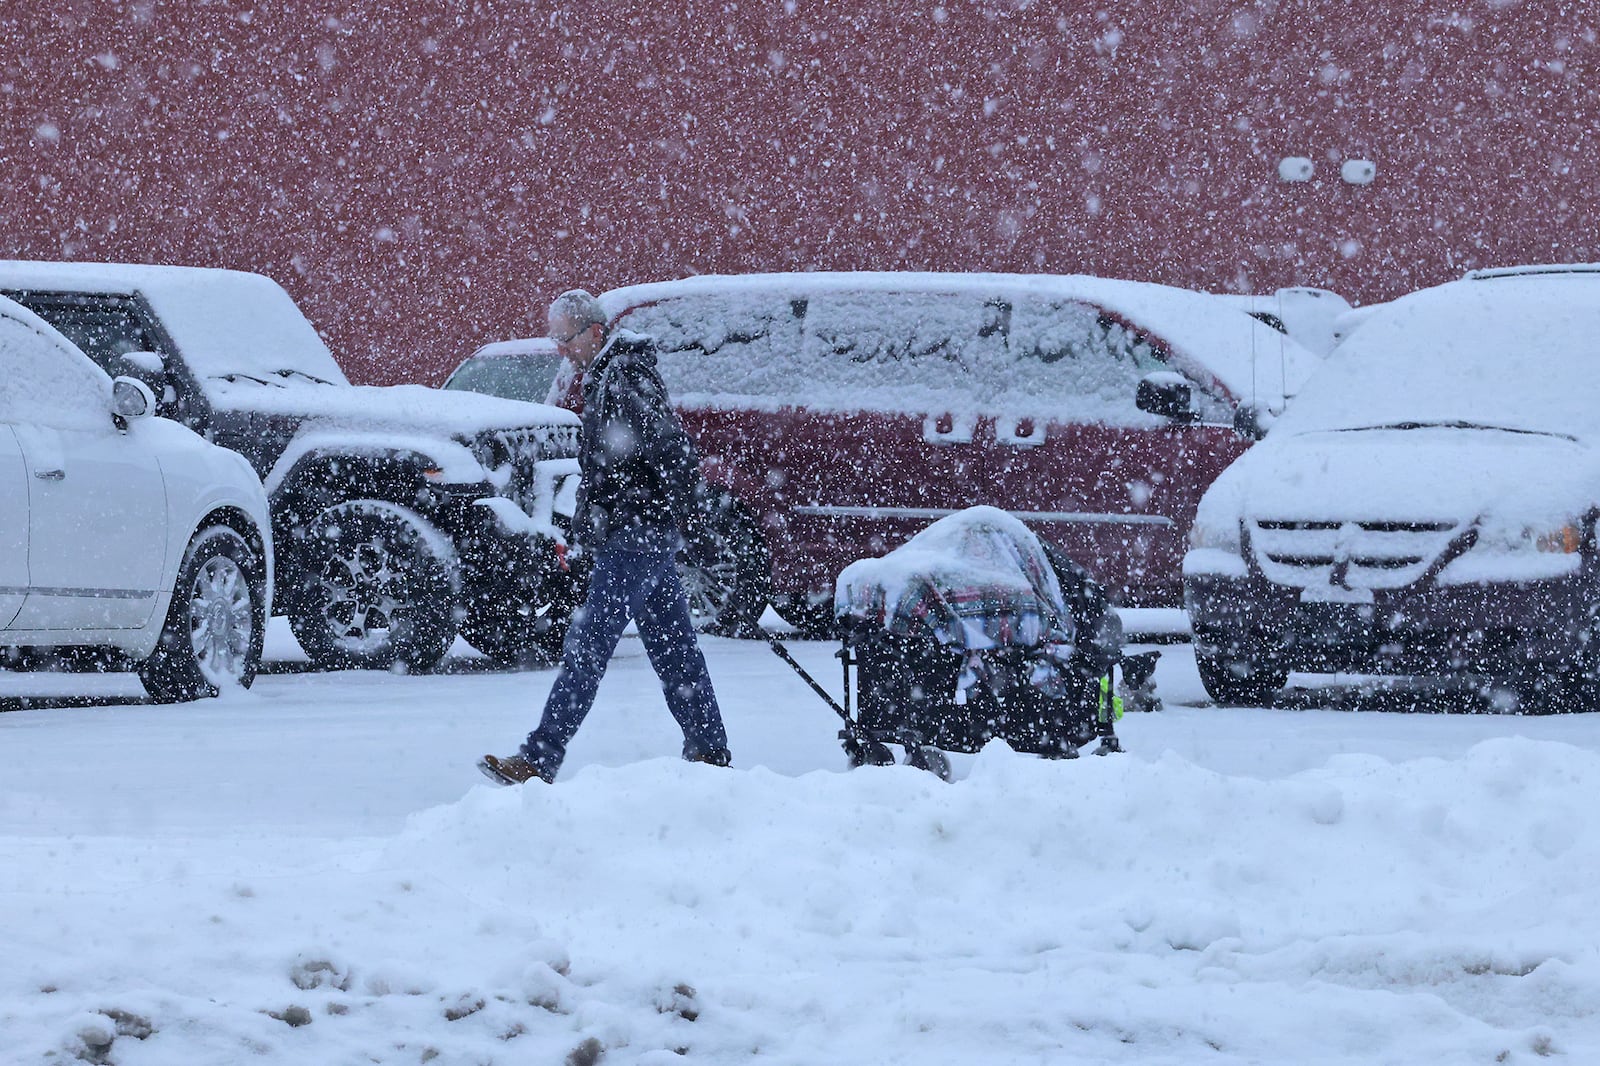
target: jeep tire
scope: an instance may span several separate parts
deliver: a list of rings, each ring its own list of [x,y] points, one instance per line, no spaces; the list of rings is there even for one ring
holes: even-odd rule
[[[415,511],[385,501],[363,500],[329,506],[310,523],[300,544],[300,582],[289,611],[292,629],[302,648],[318,667],[382,669],[400,665],[417,672],[431,669],[444,657],[456,635],[455,609],[459,586],[457,555],[448,539]]]
[[[535,668],[552,665],[559,659],[563,642],[583,588],[577,574],[551,562],[556,558],[553,550],[536,561],[524,559],[501,560],[492,568],[485,566],[475,573],[470,565],[464,577],[464,596],[459,624],[461,636],[475,649],[501,664]]]

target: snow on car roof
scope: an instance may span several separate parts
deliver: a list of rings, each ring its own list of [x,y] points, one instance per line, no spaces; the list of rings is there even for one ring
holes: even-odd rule
[[[0,290],[143,295],[168,330],[186,362],[201,379],[239,375],[271,380],[284,370],[296,371],[340,385],[348,382],[322,338],[282,287],[264,275],[216,268],[74,262],[0,261]]]
[[[1287,433],[1388,426],[1471,424],[1570,436],[1583,441],[1600,440],[1593,413],[1600,400],[1600,377],[1595,338],[1600,335],[1600,271],[1561,271],[1498,272],[1490,283],[1481,274],[1409,294],[1380,307],[1332,356],[1273,431]]]
[[[544,337],[513,339],[485,344],[472,353],[471,358],[507,358],[546,355],[559,357],[559,351],[554,341]]]
[[[819,272],[707,275],[621,287],[600,295],[602,305],[613,317],[631,306],[688,294],[778,292],[796,298],[839,292],[943,292],[1014,298],[1023,295],[1081,301],[1103,309],[1162,340],[1181,362],[1189,361],[1213,375],[1237,399],[1259,401],[1275,408],[1295,393],[1321,360],[1300,344],[1214,295],[1153,283],[1080,275],[911,272]]]

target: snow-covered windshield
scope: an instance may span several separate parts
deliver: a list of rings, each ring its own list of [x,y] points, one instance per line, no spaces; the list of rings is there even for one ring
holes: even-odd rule
[[[511,355],[480,352],[465,360],[443,385],[445,389],[472,391],[505,398],[533,402],[545,402],[562,367],[562,359],[552,344],[549,352],[533,351]]]
[[[1451,428],[1464,430],[1531,432],[1588,440],[1597,438],[1594,412],[1600,397],[1600,277],[1573,276],[1460,281],[1415,293],[1383,308],[1331,357],[1276,426],[1273,433],[1301,433],[1334,430]]]
[[[284,289],[261,275],[222,271],[203,271],[194,276],[167,277],[145,289],[145,295],[173,337],[190,369],[201,379],[254,380],[273,383],[289,379],[345,385],[349,383],[325,343]]]
[[[289,381],[346,385],[348,381],[323,340],[283,287],[263,275],[227,270],[116,264],[11,261],[0,263],[0,288],[41,293],[144,296],[192,373],[209,392],[214,381],[279,384]]]

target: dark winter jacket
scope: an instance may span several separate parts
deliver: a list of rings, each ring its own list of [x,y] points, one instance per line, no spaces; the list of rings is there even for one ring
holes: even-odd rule
[[[585,375],[580,454],[581,481],[574,518],[574,539],[588,549],[598,549],[620,533],[692,528],[704,494],[696,450],[670,406],[668,394],[656,368],[656,344],[648,337],[619,329],[589,367]]]

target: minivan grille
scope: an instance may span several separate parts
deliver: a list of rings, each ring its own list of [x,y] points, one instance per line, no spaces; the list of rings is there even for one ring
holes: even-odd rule
[[[1277,520],[1257,520],[1256,527],[1263,530],[1286,530],[1297,531],[1320,530],[1337,530],[1348,524],[1369,532],[1442,532],[1454,528],[1453,522],[1377,521],[1347,523],[1331,521]]]
[[[1333,582],[1352,588],[1393,588],[1416,581],[1448,547],[1458,530],[1458,522],[1429,520],[1346,521],[1262,518],[1251,521],[1251,539],[1256,561],[1268,578],[1277,583],[1302,587]]]

